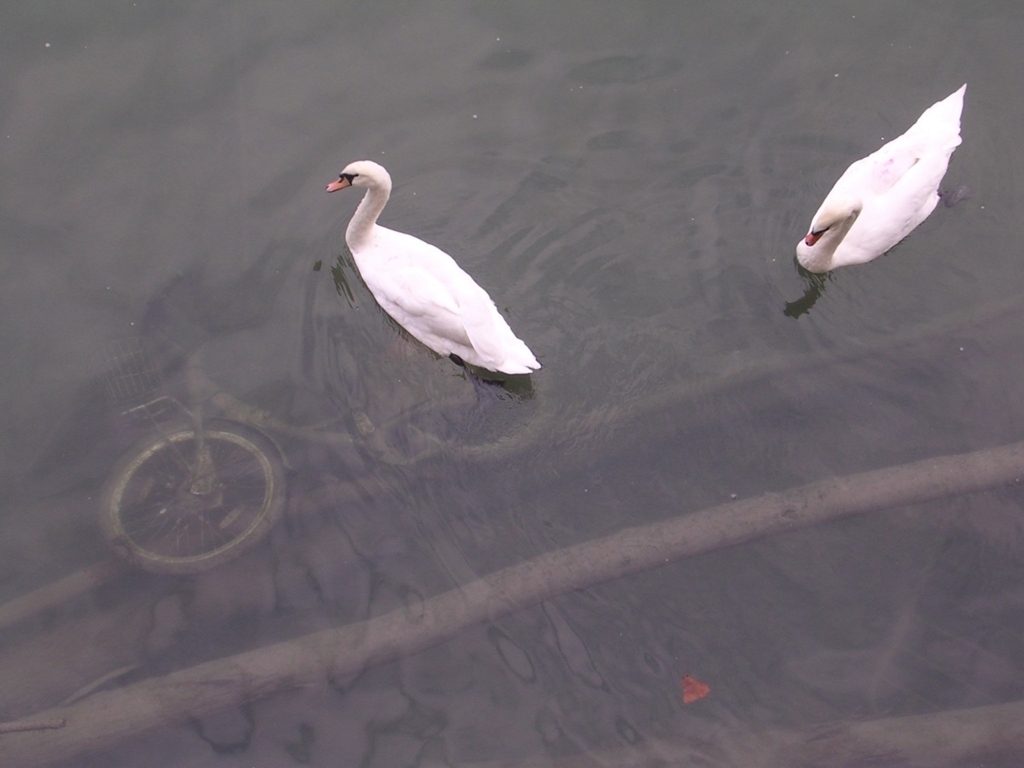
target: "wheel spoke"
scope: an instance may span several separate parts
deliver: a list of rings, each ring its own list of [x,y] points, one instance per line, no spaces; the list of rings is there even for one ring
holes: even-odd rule
[[[269,461],[259,447],[231,432],[220,431],[206,434],[204,440],[209,450],[212,483],[203,485],[203,493],[194,493],[196,450],[194,436],[186,432],[178,433],[155,445],[148,456],[138,463],[124,485],[118,509],[121,529],[130,546],[143,555],[161,559],[204,558],[230,546],[257,526],[268,512],[276,489]]]

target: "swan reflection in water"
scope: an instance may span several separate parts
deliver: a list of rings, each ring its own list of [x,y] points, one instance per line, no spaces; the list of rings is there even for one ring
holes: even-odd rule
[[[807,270],[800,265],[795,257],[794,263],[805,284],[805,291],[800,298],[786,303],[782,314],[795,319],[811,310],[818,299],[824,292],[826,283],[833,279],[833,272],[827,272],[823,274],[814,273]]]

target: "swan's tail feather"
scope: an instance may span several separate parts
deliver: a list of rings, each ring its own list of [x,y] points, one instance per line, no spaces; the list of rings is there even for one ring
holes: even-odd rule
[[[500,371],[509,374],[528,374],[541,368],[541,365],[525,343],[521,340],[515,337],[515,346],[505,358],[500,367]]]
[[[904,135],[912,135],[916,133],[926,133],[934,140],[938,137],[943,137],[944,148],[951,151],[961,144],[960,129],[960,123],[965,93],[967,85],[965,84],[954,93],[925,110],[915,124]]]

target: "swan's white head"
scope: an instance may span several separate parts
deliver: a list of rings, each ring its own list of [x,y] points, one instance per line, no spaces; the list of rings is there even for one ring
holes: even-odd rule
[[[849,198],[826,199],[814,218],[807,235],[797,246],[796,252],[798,260],[802,266],[812,272],[822,273],[830,269],[834,252],[861,212],[863,206],[860,200]]]
[[[351,162],[339,175],[339,179],[326,186],[326,192],[334,192],[351,186],[355,187],[384,189],[390,191],[392,184],[390,175],[384,167],[375,162],[367,160]]]
[[[847,231],[862,210],[862,204],[859,200],[847,199],[828,201],[820,208],[813,220],[804,242],[809,247],[813,246],[830,230],[841,228],[844,223],[849,222],[845,228]]]

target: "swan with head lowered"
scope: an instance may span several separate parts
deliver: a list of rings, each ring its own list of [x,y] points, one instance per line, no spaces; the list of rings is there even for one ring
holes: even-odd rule
[[[852,164],[836,183],[813,218],[807,235],[796,247],[798,263],[811,272],[824,273],[836,268],[871,261],[892,248],[929,216],[939,201],[938,187],[946,171],[952,153],[960,143],[960,121],[966,84],[949,96],[928,108],[907,132],[884,145],[874,153]]]
[[[391,194],[392,182],[386,169],[373,161],[355,161],[345,167],[338,179],[327,186],[327,192],[334,192],[351,186],[367,190],[346,229],[346,241],[362,278],[381,307],[415,338],[440,355],[448,356],[459,365],[468,364],[492,371],[510,374],[527,374],[542,367],[526,344],[515,335],[487,293],[447,253],[415,237],[380,226],[377,220]]]

